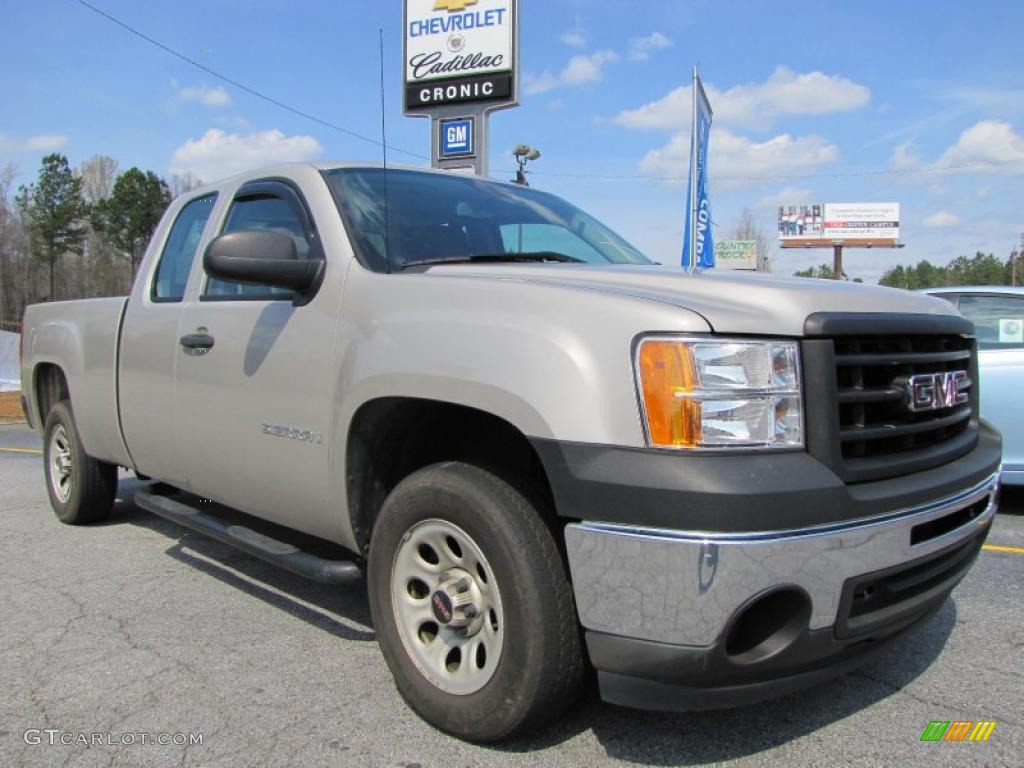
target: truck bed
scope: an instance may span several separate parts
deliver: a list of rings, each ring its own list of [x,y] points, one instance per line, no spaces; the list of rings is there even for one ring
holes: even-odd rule
[[[36,387],[40,364],[53,364],[63,370],[72,401],[76,422],[85,448],[89,455],[112,463],[129,466],[131,462],[121,434],[118,406],[117,360],[119,335],[127,298],[117,297],[29,305],[24,316],[24,350],[22,384],[35,428],[42,433],[46,416],[40,409]]]

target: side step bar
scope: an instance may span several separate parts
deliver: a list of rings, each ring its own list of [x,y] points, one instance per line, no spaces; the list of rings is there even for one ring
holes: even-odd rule
[[[354,562],[339,560],[328,560],[303,551],[291,544],[271,538],[244,526],[227,524],[184,503],[146,491],[139,491],[134,496],[134,501],[137,506],[180,525],[203,534],[297,575],[322,583],[331,584],[349,583],[361,579],[361,572]]]

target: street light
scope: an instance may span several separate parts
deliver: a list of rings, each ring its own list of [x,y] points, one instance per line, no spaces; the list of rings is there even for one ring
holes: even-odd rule
[[[525,167],[528,161],[533,161],[539,159],[541,155],[540,150],[524,144],[519,144],[513,149],[513,154],[518,164],[518,169],[514,183],[524,186],[529,186],[526,177],[526,172]]]

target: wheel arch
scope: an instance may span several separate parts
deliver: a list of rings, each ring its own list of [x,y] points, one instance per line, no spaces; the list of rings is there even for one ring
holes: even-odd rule
[[[351,419],[345,446],[345,481],[349,520],[358,551],[367,552],[371,530],[386,496],[402,479],[417,470],[438,462],[450,460],[464,461],[487,469],[513,485],[531,500],[548,519],[553,520],[554,503],[545,467],[526,434],[508,420],[489,412],[466,405],[437,400],[407,397],[382,397],[362,403]]]
[[[49,412],[54,404],[63,400],[71,400],[71,394],[65,370],[59,364],[52,362],[41,362],[33,368],[31,385],[32,401],[31,405],[35,423],[40,425],[41,430],[44,426]]]

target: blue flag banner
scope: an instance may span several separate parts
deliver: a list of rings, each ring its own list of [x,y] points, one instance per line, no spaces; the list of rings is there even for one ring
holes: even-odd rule
[[[691,158],[690,181],[688,188],[686,224],[681,266],[690,272],[695,268],[709,268],[715,266],[713,239],[707,179],[707,157],[709,137],[713,113],[695,68],[693,83],[693,128],[691,134]],[[692,253],[697,253],[695,266]]]

